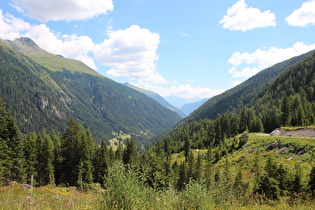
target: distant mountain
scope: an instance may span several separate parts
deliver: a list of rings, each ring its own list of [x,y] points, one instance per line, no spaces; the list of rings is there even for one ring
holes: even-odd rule
[[[208,100],[210,99],[206,98],[204,99],[203,99],[197,102],[191,103],[186,104],[179,109],[182,111],[185,115],[186,113],[186,116],[190,115],[191,113],[197,109],[202,105]]]
[[[40,132],[43,128],[49,132],[52,129],[58,132],[63,132],[67,125],[68,119],[74,119],[90,129],[96,141],[107,140],[112,138],[114,132],[121,132],[137,135],[136,140],[144,143],[153,136],[162,132],[174,125],[181,119],[179,115],[161,105],[154,100],[139,92],[111,80],[99,74],[81,62],[51,54],[41,49],[31,40],[27,38],[21,38],[14,41],[10,41],[0,40],[0,97],[4,98],[8,108],[17,120],[20,130],[24,133],[32,131]]]
[[[173,95],[172,96],[168,96],[164,97],[168,102],[179,109],[185,105],[185,104],[194,103],[199,101],[202,100],[200,97],[187,98],[183,98]]]
[[[162,105],[167,108],[175,112],[180,116],[183,118],[187,116],[180,110],[172,105],[168,102],[162,97],[158,94],[152,91],[146,90],[136,86],[129,83],[124,83],[124,85],[140,92],[146,95],[155,100]]]

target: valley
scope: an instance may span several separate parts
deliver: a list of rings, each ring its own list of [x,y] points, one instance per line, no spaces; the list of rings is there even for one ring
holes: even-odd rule
[[[315,126],[315,56],[314,51],[284,61],[262,71],[241,84],[208,100],[188,116],[181,119],[178,110],[158,102],[161,98],[155,93],[133,87],[129,84],[122,85],[96,73],[82,63],[51,54],[42,50],[29,38],[21,38],[12,42],[0,41],[0,52],[1,97],[0,106],[0,199],[6,201],[0,203],[0,208],[56,208],[56,203],[65,206],[69,205],[78,209],[194,209],[285,208],[312,209],[315,192]],[[24,191],[18,186],[12,186],[8,183],[14,183],[31,188]],[[14,195],[20,198],[14,203]],[[49,58],[55,62],[45,62]]]

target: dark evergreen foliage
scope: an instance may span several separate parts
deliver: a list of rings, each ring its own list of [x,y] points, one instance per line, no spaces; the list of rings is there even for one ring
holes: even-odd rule
[[[102,140],[114,138],[112,132],[123,132],[128,134],[144,132],[149,134],[136,139],[138,145],[145,145],[151,137],[163,132],[173,126],[181,119],[178,114],[164,107],[145,95],[123,85],[101,76],[96,76],[89,74],[77,72],[71,72],[67,69],[57,72],[52,71],[38,64],[28,57],[7,46],[0,41],[0,96],[4,98],[8,108],[17,120],[19,127],[24,134],[31,132],[39,133],[44,128],[48,132],[55,130],[58,134],[63,133],[69,119],[73,119],[81,123],[86,127],[89,127],[95,139],[99,144]]]

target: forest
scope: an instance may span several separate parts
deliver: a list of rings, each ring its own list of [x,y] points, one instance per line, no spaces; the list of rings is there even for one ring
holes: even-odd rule
[[[93,184],[98,183],[103,190],[97,208],[106,209],[177,209],[181,208],[188,209],[236,208],[241,207],[270,206],[299,207],[303,209],[313,209],[312,203],[315,195],[315,171],[314,160],[315,144],[312,139],[276,138],[258,135],[254,133],[270,132],[277,128],[283,127],[310,126],[314,129],[315,119],[315,54],[284,72],[271,83],[250,103],[239,112],[233,111],[218,115],[216,119],[204,119],[188,123],[158,140],[155,145],[148,145],[145,151],[138,153],[135,139],[131,139],[124,143],[120,143],[115,151],[103,141],[98,144],[94,141],[91,131],[78,122],[70,119],[62,135],[57,135],[53,130],[48,134],[44,129],[38,133],[32,132],[22,135],[15,120],[7,109],[5,103],[1,100],[0,109],[0,185],[6,185],[12,181],[29,184],[32,176],[36,187],[48,185],[63,187],[74,186],[82,192],[87,192],[93,188]]]

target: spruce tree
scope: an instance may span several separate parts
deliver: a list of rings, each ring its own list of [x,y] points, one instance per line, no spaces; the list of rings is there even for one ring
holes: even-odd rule
[[[21,138],[20,133],[15,120],[11,115],[6,109],[3,101],[0,97],[0,146],[3,148],[0,148],[3,152],[2,157],[5,158],[1,160],[0,167],[0,173],[2,170],[2,174],[0,174],[0,179],[1,177],[3,183],[10,181],[15,181],[20,182],[24,181],[25,176],[24,169],[23,139]]]
[[[30,184],[31,176],[33,176],[36,181],[37,179],[37,171],[38,161],[37,157],[38,153],[37,136],[35,132],[30,132],[25,139],[24,146],[25,166],[26,179]]]
[[[127,145],[123,155],[123,158],[124,164],[128,164],[130,165],[137,166],[138,162],[138,153],[137,148],[135,142],[136,141],[132,138],[131,140],[127,142]]]
[[[315,166],[313,167],[312,167],[309,177],[308,186],[311,192],[311,194],[314,199],[315,195]]]
[[[38,152],[37,155],[38,160],[37,167],[37,173],[39,185],[43,186],[41,185],[53,184],[55,183],[54,174],[54,164],[53,166],[54,160],[54,146],[52,141],[49,135],[44,131],[43,130],[39,136],[38,134],[37,143]]]

